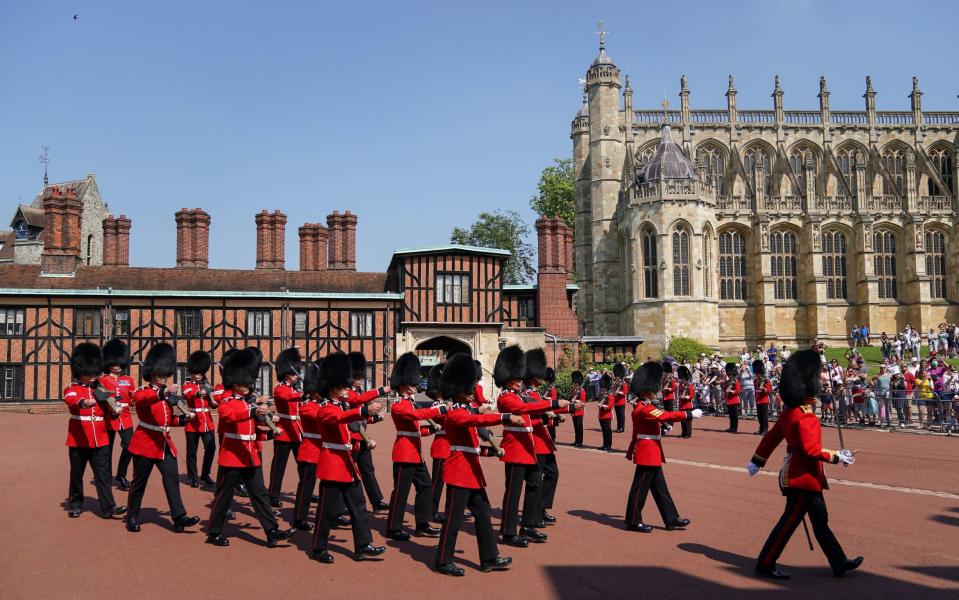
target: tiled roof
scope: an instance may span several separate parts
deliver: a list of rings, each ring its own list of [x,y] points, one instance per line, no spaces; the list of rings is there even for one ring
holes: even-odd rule
[[[66,195],[70,193],[77,198],[81,198],[85,192],[92,177],[88,177],[83,179],[56,183],[51,183],[44,187],[34,200],[32,204],[33,208],[40,208],[42,205],[42,199],[48,192],[52,193],[56,190],[56,195]]]
[[[17,220],[17,214],[20,214],[29,226],[43,228],[45,225],[45,214],[43,210],[26,205],[19,205],[14,215],[13,220],[10,225],[13,226],[13,221]]]
[[[14,235],[12,231],[0,231],[0,261],[13,260],[14,256]]]
[[[698,179],[697,172],[689,160],[672,140],[669,125],[665,123],[662,128],[662,137],[658,148],[645,167],[640,177],[642,181],[653,181],[677,179]]]

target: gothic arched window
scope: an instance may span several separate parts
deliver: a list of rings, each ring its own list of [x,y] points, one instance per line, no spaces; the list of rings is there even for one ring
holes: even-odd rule
[[[93,234],[89,234],[86,241],[86,265],[91,265],[92,261],[92,250]]]
[[[636,165],[638,170],[644,169],[654,154],[658,146],[658,143],[648,145],[640,149],[636,156]]]
[[[945,249],[946,241],[945,233],[940,230],[927,230],[925,234],[926,272],[930,279],[930,298],[942,299],[946,297],[946,253]]]
[[[642,256],[644,285],[644,298],[658,298],[657,251],[657,237],[654,231],[650,229],[645,229],[641,235],[643,258]]]
[[[690,296],[689,260],[689,248],[690,236],[689,231],[685,226],[681,225],[676,227],[672,235],[672,247],[674,296]]]
[[[838,151],[836,155],[841,175],[845,182],[847,188],[851,191],[855,189],[857,158],[857,149],[853,146],[847,146]]]
[[[805,145],[801,145],[794,148],[790,153],[789,158],[790,166],[798,181],[799,189],[793,188],[793,196],[800,196],[805,193],[806,183],[805,164],[811,160],[815,165],[815,154],[811,148]]]
[[[797,254],[797,239],[795,233],[791,231],[779,231],[773,233],[770,241],[771,259],[771,272],[774,284],[774,297],[778,300],[794,300],[798,298],[797,272],[798,259]]]
[[[698,148],[696,154],[696,165],[705,165],[705,175],[707,179],[715,188],[718,195],[722,195],[724,188],[725,162],[725,154],[721,149],[716,146],[709,144]]]
[[[827,299],[847,299],[847,242],[845,234],[839,231],[827,231],[822,234],[822,259],[823,275],[826,280]]]
[[[899,147],[893,147],[884,151],[882,155],[882,160],[886,170],[888,171],[889,177],[883,179],[883,194],[890,196],[899,196],[904,195],[905,167],[905,152],[903,148]]]
[[[946,185],[947,189],[942,189],[930,176],[928,184],[928,193],[933,196],[944,196],[953,194],[955,189],[954,180],[954,176],[955,164],[953,156],[946,148],[938,147],[929,151],[929,158],[935,171]]]
[[[754,185],[762,185],[765,194],[769,195],[771,191],[771,164],[769,155],[762,147],[757,145],[746,152],[744,159],[744,167],[746,172],[749,177],[753,177],[756,168],[762,167],[763,171],[763,181],[755,181]]]
[[[898,298],[897,281],[897,252],[896,247],[897,243],[895,234],[891,230],[879,229],[874,232],[874,271],[879,283],[878,295],[880,299],[894,299]]]
[[[721,233],[719,237],[720,294],[720,300],[747,300],[746,257],[746,240],[744,234],[735,230]]]

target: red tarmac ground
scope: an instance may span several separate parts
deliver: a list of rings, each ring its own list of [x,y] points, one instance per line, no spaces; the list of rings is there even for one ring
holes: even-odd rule
[[[643,598],[708,598],[782,596],[812,598],[946,598],[959,593],[959,441],[951,438],[858,431],[845,432],[847,446],[862,449],[853,467],[826,466],[833,488],[826,493],[833,529],[849,556],[865,555],[864,567],[842,579],[832,577],[821,551],[809,552],[801,527],[793,537],[780,562],[794,577],[783,583],[757,579],[752,573],[754,558],[784,506],[774,475],[784,449],[770,458],[767,474],[749,478],[743,469],[758,442],[753,421],[743,422],[740,435],[721,433],[726,421],[715,417],[699,420],[692,439],[666,439],[666,477],[681,515],[693,520],[689,530],[666,532],[651,498],[646,506],[644,520],[658,527],[650,535],[625,531],[622,520],[633,469],[621,454],[561,447],[558,457],[561,473],[555,514],[560,523],[547,529],[549,543],[522,549],[500,547],[501,554],[513,556],[514,566],[508,573],[479,573],[476,542],[470,525],[460,534],[458,562],[467,569],[465,578],[453,579],[431,573],[435,541],[416,538],[404,544],[383,539],[385,514],[373,517],[375,543],[389,547],[382,561],[356,563],[349,559],[352,545],[350,530],[337,530],[332,547],[337,563],[323,566],[306,558],[311,535],[298,532],[289,543],[272,550],[263,546],[264,537],[245,499],[237,498],[238,517],[225,530],[233,544],[226,549],[205,545],[201,527],[180,535],[173,534],[158,472],[152,475],[141,516],[142,533],[128,534],[119,520],[103,521],[96,516],[95,489],[88,482],[86,510],[79,519],[69,520],[64,510],[68,471],[64,416],[0,413],[4,441],[0,459],[0,508],[6,519],[0,553],[0,598],[291,598],[309,596],[373,598]],[[389,420],[371,429],[380,446],[374,453],[380,482],[386,494],[391,489],[389,455],[393,429]],[[188,511],[207,520],[212,492],[183,485],[181,489]],[[483,460],[496,518],[502,494],[503,468],[497,460]],[[288,519],[297,472],[288,467],[283,519]],[[593,409],[587,416],[587,444],[598,446],[599,434]],[[835,429],[825,429],[824,445],[838,447]],[[184,473],[182,429],[174,434]],[[570,423],[560,426],[560,442],[571,440]],[[618,449],[628,444],[628,434],[615,434]],[[126,494],[115,490],[118,503],[126,504]]]

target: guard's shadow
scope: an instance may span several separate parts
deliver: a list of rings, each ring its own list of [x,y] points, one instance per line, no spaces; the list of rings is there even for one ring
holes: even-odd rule
[[[625,529],[624,517],[617,515],[611,515],[604,513],[598,513],[593,511],[577,509],[566,512],[571,516],[581,518],[581,519],[620,529]]]

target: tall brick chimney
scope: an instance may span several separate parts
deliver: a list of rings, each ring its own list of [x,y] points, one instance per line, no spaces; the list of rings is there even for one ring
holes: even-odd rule
[[[199,208],[190,209],[183,208],[175,213],[177,229],[177,257],[176,264],[177,268],[207,269],[209,264],[209,231],[211,219],[207,212]]]
[[[42,201],[45,218],[44,239],[44,247],[41,256],[41,275],[74,275],[80,262],[80,248],[82,201],[76,197],[72,190],[61,191],[58,187],[52,187]]]
[[[335,270],[356,271],[356,256],[355,243],[358,217],[347,210],[341,215],[337,210],[327,216],[327,224],[329,231],[329,270]]]
[[[572,232],[563,219],[542,217],[535,222],[538,240],[537,311],[539,319],[538,325],[545,328],[551,334],[563,337],[576,337],[579,332],[575,313],[570,306],[566,288],[569,276]]]
[[[328,256],[329,230],[320,223],[307,223],[298,228],[300,245],[300,271],[326,271],[328,267]]]
[[[129,237],[132,224],[131,220],[122,214],[118,217],[114,217],[111,213],[103,222],[103,266],[129,266]]]
[[[564,239],[565,253],[565,263],[567,275],[570,281],[574,281],[574,255],[573,251],[574,245],[574,233],[572,228],[564,223],[565,229]]]
[[[264,210],[256,215],[255,220],[257,229],[256,248],[256,270],[285,270],[285,228],[288,217],[277,209],[272,213]]]

